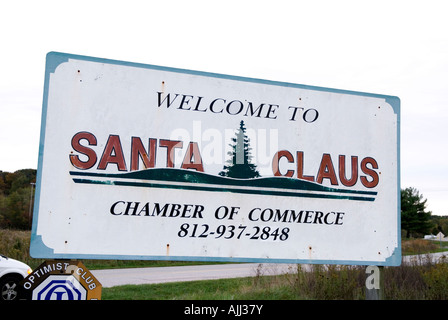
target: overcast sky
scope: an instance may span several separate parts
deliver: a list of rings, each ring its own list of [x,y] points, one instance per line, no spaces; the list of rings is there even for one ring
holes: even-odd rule
[[[401,100],[401,187],[416,187],[428,201],[428,209],[438,215],[448,215],[448,147],[447,138],[448,116],[448,24],[445,1],[359,1],[245,1],[138,1],[134,0],[114,1],[79,0],[75,1],[17,1],[4,1],[0,6],[1,53],[0,72],[0,170],[11,172],[22,168],[37,168],[46,52],[55,51],[134,62],[332,88],[398,96]]]

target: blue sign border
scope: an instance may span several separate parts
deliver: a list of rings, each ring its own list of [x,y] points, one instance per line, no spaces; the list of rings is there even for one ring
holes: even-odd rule
[[[280,263],[330,264],[361,265],[396,266],[401,265],[401,196],[400,181],[401,177],[400,168],[400,139],[401,107],[400,98],[393,96],[376,94],[352,91],[281,82],[220,74],[144,64],[107,59],[57,52],[49,52],[46,57],[45,81],[44,85],[38,165],[36,184],[35,201],[33,216],[30,253],[33,258],[66,259],[102,259],[125,260],[164,260],[187,261],[212,261],[235,262]],[[390,105],[397,116],[397,229],[397,246],[390,257],[383,261],[322,260],[292,259],[236,258],[177,256],[156,256],[122,255],[56,254],[53,249],[46,246],[42,240],[41,236],[36,234],[42,177],[42,170],[47,112],[50,73],[54,73],[59,65],[68,61],[70,59],[110,64],[156,70],[202,76],[277,86],[297,88],[310,90],[369,97],[382,98]]]

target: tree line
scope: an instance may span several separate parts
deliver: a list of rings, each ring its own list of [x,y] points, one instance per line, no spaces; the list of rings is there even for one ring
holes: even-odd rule
[[[36,179],[36,169],[22,169],[12,173],[3,171],[0,171],[0,228],[27,230],[31,229],[32,208],[34,200],[34,186]]]
[[[36,177],[36,169],[24,169],[12,172],[0,171],[0,229],[9,229],[30,230],[32,223],[32,212],[33,208]],[[426,234],[436,234],[441,232],[448,236],[448,216],[434,216],[431,212],[427,210],[427,201],[419,191],[415,188],[410,187],[401,190],[401,224],[403,236],[407,238],[414,237],[422,237]],[[226,171],[224,175],[228,175],[230,166],[225,167]],[[252,174],[254,174],[254,168],[249,168]],[[239,128],[244,135],[244,127]]]

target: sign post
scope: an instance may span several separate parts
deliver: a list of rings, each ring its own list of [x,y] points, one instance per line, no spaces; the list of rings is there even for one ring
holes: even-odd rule
[[[384,294],[384,266],[368,266],[366,269],[366,274],[368,274],[366,281],[366,300],[383,300]]]
[[[51,52],[47,56],[37,183],[31,246],[31,256],[58,259],[139,259],[378,265],[397,265],[401,263],[400,225],[399,148],[400,100],[396,97],[207,73]]]

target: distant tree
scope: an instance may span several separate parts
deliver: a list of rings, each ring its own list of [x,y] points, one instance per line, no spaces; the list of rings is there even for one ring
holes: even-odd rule
[[[223,170],[219,174],[219,175],[228,177],[244,179],[247,179],[259,177],[261,176],[257,170],[256,165],[250,162],[252,158],[250,153],[251,149],[249,145],[249,139],[246,134],[246,130],[245,126],[244,121],[241,121],[239,129],[236,133],[235,138],[231,138],[233,143],[230,146],[232,147],[232,151],[229,152],[230,158],[227,162],[227,165],[224,165]]]
[[[0,170],[0,193],[4,193],[2,194],[7,195],[21,188],[28,187],[31,182],[35,182],[36,178],[36,169],[22,169],[16,171],[12,173],[3,171]]]
[[[431,212],[426,210],[426,205],[427,199],[423,199],[423,195],[421,195],[417,189],[411,187],[401,190],[401,221],[402,229],[406,230],[406,237],[409,238],[413,234],[428,234],[431,230],[432,224],[430,220],[431,216]]]
[[[21,188],[18,190],[13,192],[7,197],[6,202],[6,210],[3,216],[5,226],[9,228],[20,229],[27,229],[31,226],[30,221],[29,213],[30,205],[30,198],[31,186],[26,188]]]
[[[441,232],[446,235],[448,235],[448,216],[442,216],[432,215],[431,218],[432,225],[432,229],[431,233],[435,235]]]
[[[27,229],[31,228],[30,210],[33,204],[33,198],[34,187],[30,184],[36,182],[36,170],[32,169],[23,169],[13,173],[0,171],[0,228]]]

